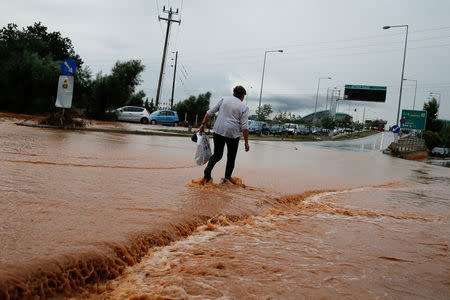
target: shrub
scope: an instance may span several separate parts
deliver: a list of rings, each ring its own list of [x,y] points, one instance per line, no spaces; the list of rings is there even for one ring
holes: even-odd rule
[[[435,147],[441,146],[443,141],[442,140],[438,133],[430,131],[424,131],[423,136],[426,145],[429,150],[431,150]]]

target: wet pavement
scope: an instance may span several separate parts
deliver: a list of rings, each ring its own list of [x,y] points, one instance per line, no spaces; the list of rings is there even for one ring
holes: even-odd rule
[[[248,154],[240,144],[234,176],[241,178],[245,185],[220,184],[226,163],[220,162],[213,172],[214,184],[205,186],[190,183],[201,176],[203,168],[194,164],[195,143],[184,137],[143,136],[96,132],[76,132],[16,126],[10,119],[0,119],[0,298],[4,295],[30,297],[34,294],[50,296],[62,292],[82,298],[170,297],[175,298],[288,298],[309,297],[392,298],[448,298],[450,288],[449,229],[449,172],[447,168],[393,158],[382,154],[378,148],[388,145],[389,135],[378,135],[359,140],[315,143],[251,141]],[[116,277],[122,272],[126,275],[93,287],[93,283]]]

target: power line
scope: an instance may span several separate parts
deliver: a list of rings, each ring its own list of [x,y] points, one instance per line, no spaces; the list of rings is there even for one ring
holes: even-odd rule
[[[401,36],[404,34],[400,33],[396,33],[394,34],[384,34],[365,36],[358,37],[347,39],[343,39],[327,41],[324,41],[308,43],[281,45],[272,46],[267,48],[283,48],[298,47],[318,45],[324,44],[337,43],[357,41],[366,40],[372,40],[375,38],[380,38],[385,39],[390,37]],[[265,49],[266,47],[260,47],[256,48],[238,49],[233,49],[221,50],[216,52],[217,54],[224,53],[230,53],[228,52],[236,53],[240,53],[239,56],[244,52],[251,52],[260,53],[261,49]],[[444,27],[430,28],[419,30],[411,31],[410,34],[433,31],[437,31],[441,30],[450,29],[450,25],[449,27]],[[200,57],[204,57],[203,55],[199,55]]]
[[[382,45],[379,43],[368,43],[370,44],[356,45],[352,45],[340,47],[339,48],[333,47],[329,47],[318,49],[310,49],[309,51],[315,54],[319,51],[323,52],[350,49],[359,49],[367,47],[378,46],[386,46],[386,44]],[[222,60],[236,60],[236,58],[240,59],[247,58],[256,58],[256,54],[243,55],[241,54],[247,50],[242,50],[244,51],[239,51],[239,54],[236,54],[236,51],[232,51],[233,53],[232,55],[228,55],[222,58]],[[419,42],[433,40],[445,39],[450,38],[447,34],[446,36],[437,36],[425,38],[415,39],[410,39],[409,42]],[[205,54],[201,54],[199,55],[187,56],[183,57],[188,60],[192,60],[198,57],[203,60]],[[401,41],[395,41],[388,44],[391,45],[400,45],[404,43]],[[286,55],[294,55],[299,52],[291,52],[286,52]],[[439,47],[441,45],[432,45],[431,47]],[[146,58],[145,61],[148,61],[154,58]],[[419,47],[414,47],[412,48],[408,47],[408,49],[413,49]],[[305,54],[305,50],[300,53]],[[322,42],[325,43],[332,43],[330,42]],[[447,28],[448,27],[444,27],[440,29]],[[430,47],[430,46],[428,45],[424,47]],[[223,50],[221,53],[225,53]],[[230,51],[225,52],[231,52]]]
[[[160,0],[155,0],[156,5],[158,14],[159,14],[160,8],[159,9],[159,5],[158,1]],[[160,28],[163,36],[164,36],[164,32],[162,27],[161,22],[159,22]]]

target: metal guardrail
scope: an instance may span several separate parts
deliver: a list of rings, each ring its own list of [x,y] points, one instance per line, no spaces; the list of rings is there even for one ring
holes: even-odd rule
[[[393,142],[389,147],[393,154],[403,154],[420,151],[424,151],[426,150],[425,143],[423,139],[416,136],[410,136],[399,139],[397,142]]]

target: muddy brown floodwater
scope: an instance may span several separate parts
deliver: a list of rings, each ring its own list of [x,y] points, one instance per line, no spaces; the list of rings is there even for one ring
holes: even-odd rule
[[[195,166],[193,159],[195,145],[187,138],[76,132],[19,127],[5,117],[0,124],[0,299],[71,297],[78,299],[225,299],[378,298],[421,298],[448,299],[450,295],[449,223],[450,207],[450,169],[385,156],[378,151],[380,135],[350,142],[322,143],[302,143],[251,141],[251,152],[239,151],[234,175],[242,179],[245,185],[221,184],[220,180],[224,172],[224,163],[219,163],[213,173],[215,184],[203,186],[190,183],[201,176],[203,168]]]

